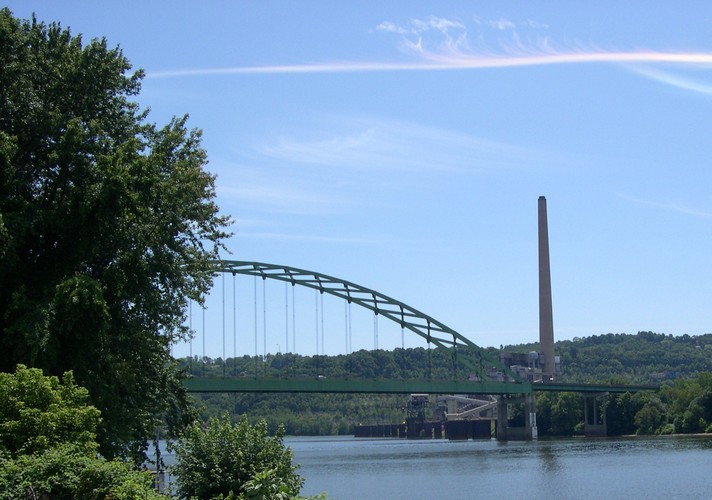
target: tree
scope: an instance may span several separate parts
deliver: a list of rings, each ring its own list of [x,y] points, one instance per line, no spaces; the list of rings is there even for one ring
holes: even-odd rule
[[[108,48],[104,38],[83,44],[82,39],[57,25],[15,19],[7,8],[0,10],[0,264],[0,371],[11,372],[19,362],[58,375],[72,369],[77,381],[89,390],[90,400],[105,416],[98,429],[101,453],[108,457],[134,452],[140,458],[159,418],[170,412],[172,423],[184,423],[188,405],[169,352],[170,344],[189,335],[185,322],[187,300],[201,300],[213,281],[210,260],[217,257],[230,219],[220,215],[215,201],[214,177],[205,171],[206,153],[200,146],[201,132],[187,129],[187,117],[175,118],[162,128],[146,122],[147,116],[131,98],[139,93],[142,71],[130,72],[131,66],[120,50]]]
[[[647,398],[647,400],[640,410],[635,414],[634,421],[637,428],[637,433],[642,435],[653,434],[658,434],[663,431],[663,427],[666,423],[666,411],[665,407],[656,394]]]
[[[551,409],[551,429],[553,435],[571,435],[575,434],[577,429],[583,421],[583,406],[580,394],[565,392],[557,394],[556,400]]]
[[[252,426],[244,415],[233,425],[227,415],[217,418],[211,418],[205,428],[198,422],[189,427],[175,445],[177,463],[171,469],[175,476],[180,498],[260,498],[285,499],[297,496],[303,484],[303,479],[296,473],[297,467],[292,464],[293,452],[283,444],[283,428],[278,429],[276,436],[269,437],[266,421],[262,421]]]
[[[543,436],[552,434],[552,408],[557,398],[556,393],[550,392],[541,392],[536,394],[535,404],[537,412],[536,415],[536,421],[538,429],[538,433]]]
[[[645,403],[644,398],[646,397],[638,394],[626,393],[621,394],[612,394],[607,397],[606,412],[607,432],[609,436],[633,434],[637,432],[636,415],[642,409]],[[614,380],[610,383],[616,383]]]
[[[128,463],[118,460],[109,461],[97,456],[96,430],[100,420],[100,411],[87,403],[88,395],[87,390],[76,385],[71,372],[64,374],[62,381],[55,377],[44,376],[40,370],[19,366],[14,374],[0,373],[0,500],[24,498],[67,498],[84,499],[107,498],[123,499],[144,498],[161,498],[151,490],[151,477],[146,473],[134,471]]]

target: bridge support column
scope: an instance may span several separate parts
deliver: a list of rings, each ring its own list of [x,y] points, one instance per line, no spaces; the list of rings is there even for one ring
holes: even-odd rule
[[[537,439],[538,435],[536,423],[535,401],[533,394],[527,394],[516,396],[509,396],[503,395],[498,398],[497,413],[496,437],[498,441],[518,440],[532,440]],[[509,415],[510,410],[509,405],[519,405],[519,412],[515,416],[516,420],[510,420]]]
[[[603,391],[603,393],[583,394],[584,404],[584,433],[586,437],[603,437],[607,436],[606,406],[608,393]]]

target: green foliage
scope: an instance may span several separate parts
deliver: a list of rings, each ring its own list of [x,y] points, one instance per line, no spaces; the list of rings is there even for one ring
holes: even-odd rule
[[[458,346],[457,354],[453,357],[453,351],[437,348],[430,349],[418,348],[405,349],[397,348],[392,351],[378,350],[359,350],[346,355],[327,356],[323,355],[307,356],[289,353],[268,354],[264,357],[243,356],[238,358],[218,359],[193,357],[181,360],[182,364],[193,376],[206,377],[236,376],[241,377],[271,377],[314,378],[318,377],[360,379],[404,379],[425,378],[435,380],[467,379],[473,372],[466,363],[483,365],[479,368],[487,367],[477,351],[463,346]]]
[[[270,430],[274,430],[283,425],[288,435],[352,435],[356,424],[394,422],[401,422],[404,417],[405,398],[401,395],[357,394],[196,394],[196,404],[202,407],[201,413],[203,420],[221,415],[225,410],[231,414],[248,414],[248,418],[252,424],[264,419],[267,423]]]
[[[573,393],[558,393],[551,410],[551,433],[554,435],[564,435],[569,436],[577,433],[577,427],[583,420],[583,405],[581,395]]]
[[[293,452],[283,444],[283,430],[279,429],[275,436],[269,437],[266,421],[251,426],[244,415],[233,425],[226,414],[219,418],[211,418],[206,427],[196,423],[188,428],[175,445],[177,463],[171,469],[176,476],[178,494],[183,498],[292,498],[298,495],[304,480],[296,473],[297,467],[292,465]]]
[[[180,377],[169,355],[169,344],[190,334],[184,324],[187,298],[200,300],[213,281],[209,260],[217,257],[229,219],[218,215],[213,176],[202,169],[208,160],[200,144],[201,132],[186,129],[187,117],[175,118],[162,128],[146,122],[147,116],[132,99],[139,93],[143,72],[134,72],[119,48],[111,49],[103,38],[86,43],[58,25],[16,20],[8,9],[0,9],[0,308],[0,371],[12,371],[19,362],[59,376],[70,369],[104,417],[97,430],[103,456],[133,455],[140,461],[148,439],[162,418],[178,429],[192,418]]]
[[[110,461],[96,457],[96,445],[91,453],[67,443],[32,455],[22,455],[14,460],[8,460],[0,465],[0,500],[12,500],[20,498],[33,498],[30,493],[36,498],[79,499],[93,499],[107,498],[129,500],[140,498],[145,499],[164,498],[153,491],[151,485],[152,477],[146,472],[133,471],[129,464],[118,459]]]
[[[669,433],[673,432],[663,432],[667,427],[666,409],[657,394],[647,397],[645,402],[641,408],[635,413],[634,421],[636,428],[636,433],[645,435]]]
[[[45,377],[40,369],[31,369],[19,364],[15,374],[0,373],[0,449],[6,452],[11,458],[42,452],[57,446],[70,443],[80,449],[90,448],[94,445],[96,429],[100,421],[100,411],[87,404],[88,396],[87,390],[76,385],[71,372],[65,373],[61,384],[57,377]]]
[[[580,383],[615,380],[624,380],[628,383],[639,384],[649,384],[671,379],[692,377],[699,373],[712,370],[712,334],[693,336],[688,335],[676,336],[645,332],[640,332],[635,335],[617,334],[608,334],[557,342],[555,348],[557,355],[561,355],[562,367],[562,378],[567,381]],[[531,345],[535,350],[537,345]],[[524,352],[522,347],[516,347]]]
[[[612,436],[621,435],[631,435],[640,432],[635,420],[637,414],[643,407],[649,395],[626,393],[621,394],[611,394],[606,399],[606,416],[608,435]]]
[[[151,477],[146,473],[134,471],[128,463],[118,460],[108,461],[97,456],[96,429],[100,419],[100,412],[88,404],[88,392],[75,384],[71,372],[65,374],[61,383],[55,376],[43,376],[41,370],[19,366],[15,374],[0,373],[0,500],[26,498],[88,499],[109,498],[120,499],[159,498],[151,488]]]
[[[672,424],[674,432],[681,433],[692,433],[707,432],[712,425],[712,373],[701,373],[698,378],[689,380],[677,380],[673,383],[668,385],[661,390],[660,399],[661,405],[665,410],[668,417],[665,423]]]

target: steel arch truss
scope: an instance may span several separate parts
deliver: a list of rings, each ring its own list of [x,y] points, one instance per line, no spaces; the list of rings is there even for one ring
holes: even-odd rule
[[[513,372],[488,352],[443,323],[403,303],[374,290],[347,281],[311,271],[285,266],[257,262],[220,260],[214,262],[217,272],[255,276],[264,279],[272,279],[290,283],[294,286],[299,285],[332,295],[370,310],[394,322],[418,335],[434,346],[450,350],[457,356],[457,346],[465,346],[476,352],[476,361],[461,359],[461,361],[475,371],[482,381],[487,378],[483,363],[495,368],[513,382],[522,382],[519,376]]]

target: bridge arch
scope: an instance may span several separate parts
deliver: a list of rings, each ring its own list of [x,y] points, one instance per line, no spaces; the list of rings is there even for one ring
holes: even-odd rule
[[[259,262],[223,260],[214,261],[215,272],[255,276],[265,279],[272,279],[317,290],[322,294],[326,293],[367,309],[385,318],[418,335],[437,348],[448,349],[457,357],[457,346],[465,346],[476,352],[476,360],[459,359],[477,374],[483,381],[486,377],[485,365],[496,368],[515,382],[522,382],[519,376],[513,372],[487,351],[443,323],[428,315],[404,303],[372,289],[348,281],[323,274],[293,267]]]

